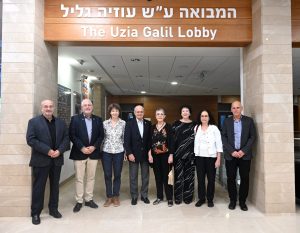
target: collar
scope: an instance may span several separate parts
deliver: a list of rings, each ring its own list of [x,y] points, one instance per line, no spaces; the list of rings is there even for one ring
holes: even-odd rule
[[[145,121],[142,119],[143,120],[139,120],[136,118],[137,123],[143,123]]]
[[[243,116],[242,114],[241,117],[238,119],[237,119],[233,117],[233,120],[236,121],[241,121]]]
[[[49,121],[43,114],[42,116],[46,121],[52,123],[50,122],[55,122],[55,118],[52,114],[52,119]]]
[[[85,119],[92,119],[92,115],[88,116],[87,117],[84,113],[83,116]]]

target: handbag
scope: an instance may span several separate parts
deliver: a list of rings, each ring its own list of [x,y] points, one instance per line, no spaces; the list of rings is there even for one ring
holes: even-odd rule
[[[168,174],[168,185],[174,185],[174,170],[173,166],[172,166]]]

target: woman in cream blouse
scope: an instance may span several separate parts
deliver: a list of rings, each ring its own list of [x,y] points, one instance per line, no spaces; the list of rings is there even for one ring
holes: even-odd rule
[[[221,153],[223,151],[221,137],[219,129],[214,124],[212,116],[207,110],[202,110],[198,115],[197,119],[198,123],[195,129],[195,135],[194,150],[196,161],[196,165],[198,184],[198,196],[199,200],[194,206],[199,207],[204,204],[207,198],[207,203],[208,207],[213,207],[214,205],[213,201],[215,188],[215,184],[216,168],[220,167]],[[208,182],[206,189],[205,181],[206,175]]]

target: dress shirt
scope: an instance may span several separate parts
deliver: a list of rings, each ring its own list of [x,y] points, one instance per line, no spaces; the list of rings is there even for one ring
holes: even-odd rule
[[[55,150],[58,148],[55,148],[56,142],[56,131],[55,118],[54,115],[50,121],[46,118],[44,116],[44,120],[45,119],[50,133],[52,145],[51,144],[51,149]]]
[[[240,150],[241,140],[242,125],[241,118],[239,119],[234,119],[234,135],[235,149]]]
[[[143,120],[140,120],[136,119],[137,121],[137,123],[141,137],[143,138],[144,126]]]
[[[85,116],[85,122],[87,130],[89,141],[89,142],[91,141],[92,133],[92,118],[90,117]]]

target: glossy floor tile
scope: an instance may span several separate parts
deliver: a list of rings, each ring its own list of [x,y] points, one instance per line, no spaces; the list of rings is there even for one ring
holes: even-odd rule
[[[129,193],[128,170],[128,164],[125,162],[122,176],[121,203],[121,207],[102,207],[105,200],[105,193],[102,169],[100,165],[97,172],[94,201],[99,204],[99,209],[92,209],[88,207],[84,207],[76,214],[71,211],[75,203],[74,198],[74,179],[62,185],[60,195],[60,205],[59,209],[63,215],[63,219],[55,219],[48,215],[48,210],[46,207],[41,216],[41,224],[36,226],[31,224],[31,218],[27,217],[17,218],[0,218],[0,233],[53,233],[91,233],[95,232],[100,233],[169,233],[228,233],[300,233],[300,210],[298,206],[296,214],[283,214],[265,215],[249,204],[249,211],[243,212],[237,206],[236,210],[232,211],[227,208],[228,202],[227,194],[223,187],[217,185],[216,189],[215,208],[209,208],[205,205],[199,208],[194,207],[195,202],[188,205],[184,204],[167,207],[167,203],[163,202],[155,206],[151,203],[155,200],[155,187],[152,170],[149,191],[149,197],[151,204],[147,205],[139,200],[137,206],[131,206]]]

